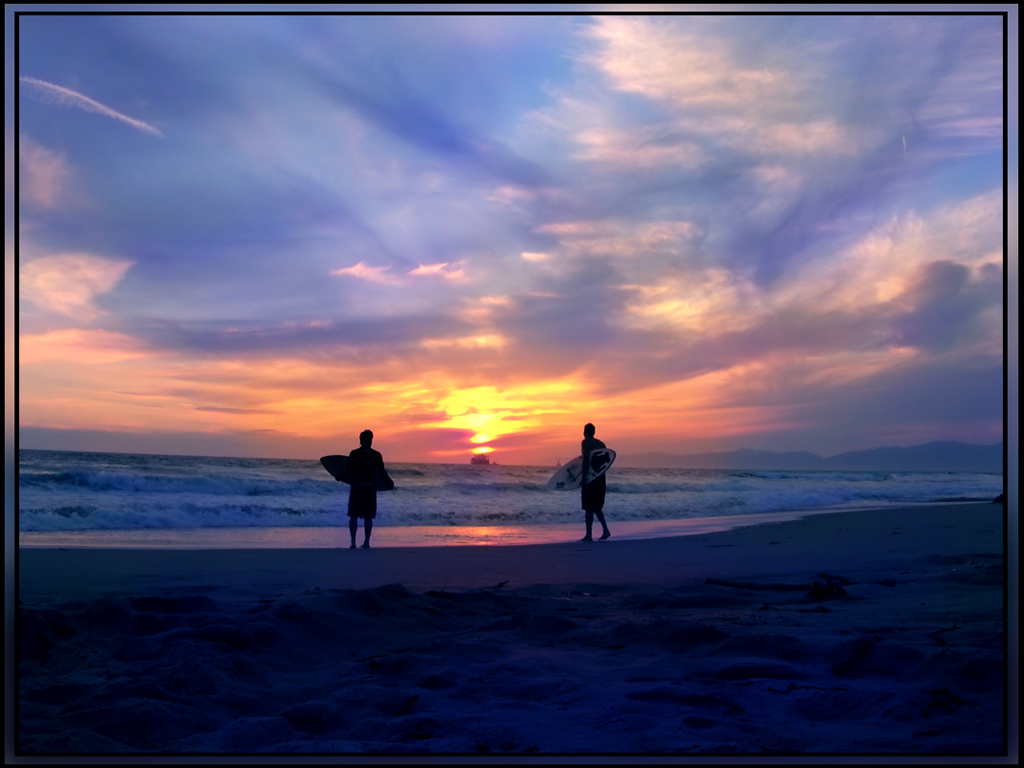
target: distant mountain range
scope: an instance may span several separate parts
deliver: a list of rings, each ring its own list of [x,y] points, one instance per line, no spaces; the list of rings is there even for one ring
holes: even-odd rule
[[[724,469],[731,470],[851,470],[874,471],[958,471],[1003,472],[1003,442],[990,445],[975,445],[956,442],[931,442],[926,444],[909,447],[886,447],[843,453],[829,457],[822,457],[810,452],[777,452],[746,449],[724,452],[681,455],[655,452],[618,456],[618,466],[658,468]]]

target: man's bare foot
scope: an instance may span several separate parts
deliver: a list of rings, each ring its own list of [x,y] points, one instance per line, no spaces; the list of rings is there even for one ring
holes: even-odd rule
[[[610,531],[606,530],[601,536],[599,540],[604,540],[610,537],[611,536]]]
[[[592,536],[584,536],[580,541],[582,542],[593,541],[593,540]]]
[[[362,546],[362,548],[366,548],[366,549],[370,548],[370,546],[368,542],[364,542]]]

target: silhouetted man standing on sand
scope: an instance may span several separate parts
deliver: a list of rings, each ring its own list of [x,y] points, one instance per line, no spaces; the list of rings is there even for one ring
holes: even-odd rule
[[[359,434],[360,447],[349,454],[349,461],[340,479],[350,484],[348,511],[351,540],[350,548],[356,548],[356,538],[359,517],[364,519],[364,539],[363,548],[370,548],[369,542],[376,513],[376,484],[379,478],[387,485],[393,487],[393,482],[386,471],[381,453],[371,448],[373,433],[368,429]]]
[[[586,534],[582,541],[593,541],[592,530],[594,516],[598,519],[603,529],[601,540],[607,539],[611,535],[603,514],[603,507],[606,490],[606,479],[603,473],[598,477],[588,482],[587,478],[591,471],[591,452],[597,449],[606,447],[604,443],[595,437],[596,428],[591,422],[584,426],[584,438],[581,445],[583,460],[583,470],[581,492],[581,500],[582,508],[585,512]]]

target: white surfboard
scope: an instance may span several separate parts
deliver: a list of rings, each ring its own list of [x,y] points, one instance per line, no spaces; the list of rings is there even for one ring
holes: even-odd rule
[[[581,455],[559,468],[547,483],[546,488],[552,490],[571,490],[580,488],[582,484],[583,457]],[[600,448],[591,452],[591,467],[587,477],[588,483],[605,473],[612,464],[616,456],[615,450]]]

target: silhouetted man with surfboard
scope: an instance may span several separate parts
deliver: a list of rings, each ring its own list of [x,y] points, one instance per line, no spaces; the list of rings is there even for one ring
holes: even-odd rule
[[[581,491],[581,502],[585,515],[586,534],[582,541],[593,541],[592,528],[595,516],[603,528],[601,540],[607,539],[611,535],[603,514],[603,507],[606,491],[606,481],[605,474],[601,473],[598,477],[588,482],[588,472],[591,465],[591,453],[598,449],[606,449],[605,443],[595,437],[596,429],[592,423],[587,423],[584,428],[584,438],[581,445],[583,461],[583,469]]]
[[[349,454],[347,465],[338,478],[350,484],[348,511],[351,540],[350,548],[356,548],[356,539],[359,517],[364,520],[364,539],[363,548],[368,548],[377,506],[376,493],[378,486],[394,488],[394,484],[385,469],[382,456],[379,452],[371,448],[373,433],[368,429],[359,434],[360,447]]]

